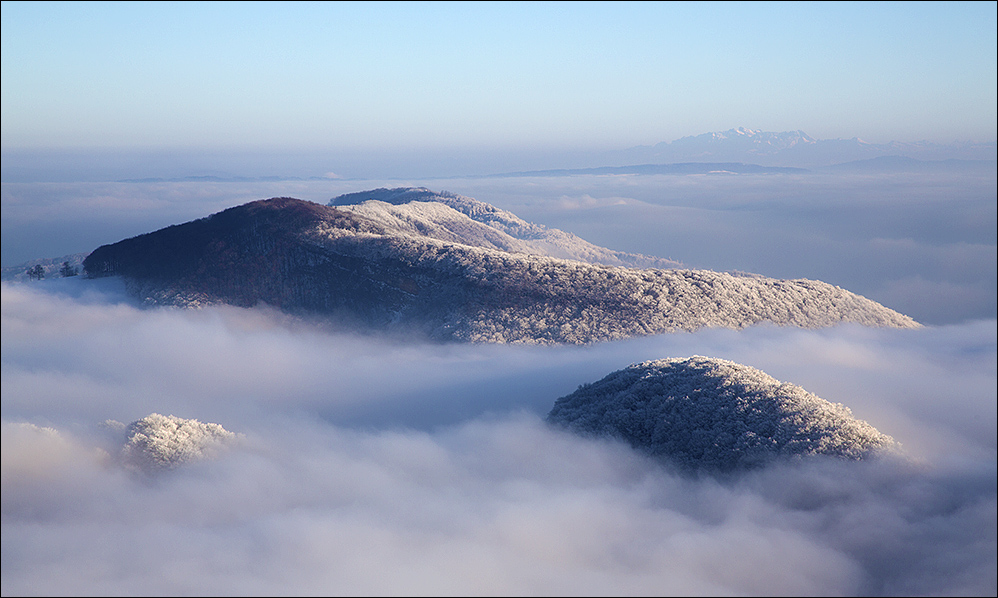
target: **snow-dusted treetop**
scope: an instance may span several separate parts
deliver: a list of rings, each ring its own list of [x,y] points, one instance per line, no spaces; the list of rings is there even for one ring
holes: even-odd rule
[[[128,425],[125,429],[126,442],[121,451],[122,459],[126,465],[148,472],[172,469],[182,465],[214,457],[223,449],[237,439],[237,435],[224,429],[221,425],[213,423],[204,423],[194,419],[186,419],[154,413]]]
[[[661,359],[628,366],[557,400],[547,420],[586,435],[617,438],[690,471],[733,471],[756,467],[778,458],[824,455],[857,460],[885,451],[897,452],[899,444],[864,421],[854,418],[849,408],[822,399],[793,384],[781,382],[757,369],[725,360],[696,356],[688,358]]]

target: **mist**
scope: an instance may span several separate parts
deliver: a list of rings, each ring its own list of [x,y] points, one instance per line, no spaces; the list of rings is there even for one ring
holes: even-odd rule
[[[3,593],[8,594],[537,594],[748,594],[817,595],[993,594],[996,584],[996,323],[994,319],[913,330],[880,330],[846,326],[816,331],[763,327],[656,336],[582,347],[424,344],[323,328],[264,309],[145,310],[129,303],[118,280],[62,279],[2,287]],[[556,399],[633,362],[698,354],[749,364],[851,410],[903,444],[905,458],[861,463],[816,459],[726,478],[688,477],[619,443],[581,438],[547,426],[542,420]],[[154,476],[139,476],[119,464],[120,442],[103,421],[129,422],[155,412],[220,424],[244,439],[220,457]]]

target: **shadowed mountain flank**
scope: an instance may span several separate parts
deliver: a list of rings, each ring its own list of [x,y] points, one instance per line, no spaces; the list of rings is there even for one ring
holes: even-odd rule
[[[690,471],[733,471],[757,467],[777,459],[824,455],[860,461],[881,451],[898,452],[897,442],[864,421],[854,418],[848,408],[822,399],[793,384],[781,382],[756,369],[729,361],[696,356],[684,359],[664,359],[636,364],[612,373],[597,382],[581,386],[576,392],[557,400],[547,419],[583,435],[618,438],[641,450]]]
[[[637,269],[500,249],[504,236],[490,242],[480,228],[468,235],[448,218],[454,210],[431,201],[404,207],[409,212],[386,211],[387,202],[363,204],[351,210],[288,198],[254,201],[201,219],[97,248],[83,263],[88,277],[122,275],[132,293],[150,305],[200,306],[220,303],[245,307],[266,304],[292,314],[323,317],[365,329],[416,334],[434,339],[479,342],[584,343],[707,327],[740,328],[763,322],[812,328],[852,322],[870,326],[916,327],[915,321],[867,299],[826,283],[808,280],[780,280],[683,269]],[[427,213],[435,217],[409,227],[407,217]]]

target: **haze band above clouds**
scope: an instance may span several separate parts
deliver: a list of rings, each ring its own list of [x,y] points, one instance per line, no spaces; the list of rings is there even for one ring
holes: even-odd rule
[[[864,296],[926,324],[948,324],[993,317],[997,304],[995,173],[971,176],[965,173],[839,174],[704,176],[600,176],[384,181],[296,181],[241,183],[143,183],[3,184],[2,238],[5,267],[36,259],[92,251],[101,245],[204,216],[246,202],[274,196],[292,196],[324,204],[339,194],[378,187],[423,186],[470,196],[516,214],[525,220],[571,232],[591,243],[617,250],[668,258],[698,269],[751,272],[775,278],[806,278],[824,281]]]

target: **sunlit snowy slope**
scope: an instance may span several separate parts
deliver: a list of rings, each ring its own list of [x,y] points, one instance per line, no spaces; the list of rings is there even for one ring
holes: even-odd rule
[[[598,264],[644,268],[671,268],[683,266],[678,262],[662,258],[618,251],[592,244],[571,233],[522,220],[514,214],[473,198],[445,192],[437,193],[422,187],[383,189],[340,195],[328,204],[365,216],[400,232],[468,245],[511,252],[579,260]]]

